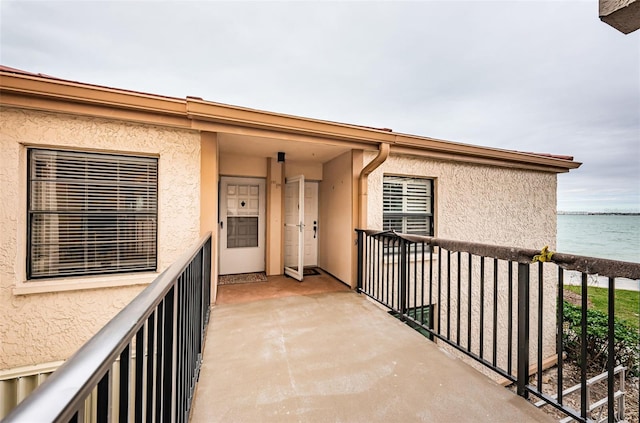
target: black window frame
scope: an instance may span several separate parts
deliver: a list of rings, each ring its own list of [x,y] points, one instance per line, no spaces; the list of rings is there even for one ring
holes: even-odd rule
[[[26,272],[27,280],[32,280],[157,271],[158,259],[158,214],[159,194],[158,179],[159,161],[157,157],[76,150],[41,148],[27,148],[27,240]],[[45,265],[43,270],[34,269],[35,256],[40,244],[34,241],[34,237],[50,236],[52,226],[36,222],[43,215],[57,216],[53,231],[58,238],[54,249],[63,249],[72,256],[84,257],[84,267],[64,268],[59,263],[55,266]],[[37,159],[48,155],[55,161],[55,174],[48,178],[41,175],[46,171],[38,170]],[[75,191],[67,196],[63,207],[47,209],[51,206],[50,198],[35,200],[36,195],[46,197],[52,195],[55,199],[54,203],[59,204],[60,191]],[[85,159],[84,179],[73,174],[74,168],[70,163],[74,160],[81,161]],[[87,239],[93,235],[93,262],[87,258]],[[65,172],[58,173],[58,166],[64,167],[57,157],[63,157],[69,160]],[[117,168],[117,183],[109,179],[115,176],[109,172],[109,163]],[[110,254],[111,260],[111,265],[101,265],[106,250]],[[131,249],[145,249],[144,253],[139,253],[140,260],[136,260],[136,253],[131,253]],[[33,189],[37,183],[47,184],[52,188]],[[94,165],[98,170],[91,170],[91,159],[106,166]],[[85,256],[77,255],[77,250],[83,247]],[[148,169],[144,171],[135,172],[135,166]],[[147,178],[145,182],[137,182],[142,174]],[[84,187],[84,197],[78,196],[78,191]],[[63,253],[57,251],[57,259],[63,258]],[[84,203],[79,205],[78,198],[84,198]],[[101,175],[106,175],[104,180],[96,179]],[[61,243],[59,237],[68,240]],[[64,237],[59,235],[62,230]]]

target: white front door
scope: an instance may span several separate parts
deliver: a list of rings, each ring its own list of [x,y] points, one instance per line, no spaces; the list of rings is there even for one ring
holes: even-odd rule
[[[304,205],[305,191],[304,176],[301,175],[286,179],[285,190],[285,235],[284,258],[285,273],[300,281],[303,279],[304,257]]]
[[[219,242],[220,246],[219,263],[219,274],[232,274],[265,271],[265,179],[232,177],[222,177],[220,187],[220,203]]]

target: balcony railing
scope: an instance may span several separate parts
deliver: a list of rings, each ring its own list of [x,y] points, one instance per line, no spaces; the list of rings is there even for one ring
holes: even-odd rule
[[[153,282],[9,414],[3,422],[74,422],[89,421],[104,422],[117,421],[187,421],[199,372],[210,305],[211,255],[211,234],[207,234],[194,248],[187,252]]]
[[[515,385],[517,394],[527,398],[532,394],[546,404],[553,406],[571,419],[583,422],[591,421],[593,408],[590,403],[587,355],[587,287],[590,277],[605,277],[608,283],[608,342],[605,353],[608,357],[606,366],[607,396],[603,402],[609,423],[621,418],[625,410],[619,399],[624,382],[615,390],[616,374],[614,320],[616,278],[640,279],[640,264],[563,254],[544,255],[539,251],[368,230],[356,230],[358,237],[358,260],[357,279],[359,291],[386,307],[410,325],[428,336],[469,357],[474,361]],[[565,389],[563,372],[565,348],[563,334],[565,283],[572,278],[581,288],[580,358],[580,382],[577,388]],[[548,361],[557,362],[556,374],[558,382],[556,392],[544,392],[542,371]],[[580,393],[578,410],[569,406],[565,397],[568,391]]]

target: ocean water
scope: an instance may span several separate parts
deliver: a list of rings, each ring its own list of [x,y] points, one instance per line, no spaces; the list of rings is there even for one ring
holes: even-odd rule
[[[557,252],[566,253],[640,263],[640,215],[631,216],[615,215],[568,215],[558,214],[557,219]]]

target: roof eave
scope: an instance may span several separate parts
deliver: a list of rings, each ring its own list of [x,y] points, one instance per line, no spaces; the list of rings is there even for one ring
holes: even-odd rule
[[[195,97],[180,98],[161,96],[70,81],[39,75],[0,70],[0,103],[12,106],[58,112],[81,114],[160,124],[188,129],[198,129],[197,122],[208,122],[325,138],[369,144],[387,143],[404,153],[446,157],[450,160],[474,161],[483,162],[512,167],[532,168],[553,172],[566,172],[579,167],[581,163],[561,158],[472,145],[426,137],[395,133],[388,130],[314,119],[241,107],[206,101]],[[113,113],[108,109],[118,109],[119,113]],[[81,106],[89,106],[85,111]]]

